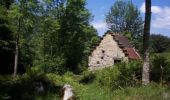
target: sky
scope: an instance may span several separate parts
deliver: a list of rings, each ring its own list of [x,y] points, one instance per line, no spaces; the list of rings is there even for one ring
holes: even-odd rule
[[[152,8],[151,27],[151,33],[157,34],[161,34],[170,37],[170,0],[152,0],[152,5],[151,10]],[[93,19],[91,23],[97,30],[100,36],[102,36],[108,29],[105,22],[105,16],[108,12],[116,0],[87,0],[87,4],[86,6],[92,14],[93,15]],[[141,16],[143,17],[144,20],[145,6],[145,0],[131,0],[135,6],[137,6],[139,10],[141,12]],[[124,0],[126,1],[128,0]]]

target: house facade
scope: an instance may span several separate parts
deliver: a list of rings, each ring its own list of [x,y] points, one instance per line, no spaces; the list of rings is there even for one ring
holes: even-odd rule
[[[135,60],[140,59],[139,53],[135,50],[131,44],[129,43],[127,38],[121,34],[109,32],[108,32],[104,34],[104,35],[101,39],[99,43],[99,44],[96,45],[91,52],[91,54],[89,56],[88,65],[90,70],[103,68],[104,67],[108,67],[120,62],[128,62],[130,60]]]

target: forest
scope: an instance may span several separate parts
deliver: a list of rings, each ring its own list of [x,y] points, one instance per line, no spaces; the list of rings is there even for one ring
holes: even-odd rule
[[[130,1],[117,0],[113,4],[108,12],[105,16],[105,19],[108,29],[116,33],[120,33],[127,37],[131,43],[140,53],[142,59],[137,61],[130,61],[126,63],[123,62],[101,70],[97,70],[93,72],[88,70],[88,58],[92,49],[100,40],[101,36],[99,36],[97,30],[90,23],[93,19],[93,14],[86,8],[87,0],[0,0],[0,100],[60,100],[62,97],[61,90],[64,84],[69,84],[74,88],[75,99],[79,100],[170,100],[170,94],[170,38],[161,34],[150,33],[151,9],[151,0],[146,0],[146,8],[145,19],[143,19],[138,8]]]

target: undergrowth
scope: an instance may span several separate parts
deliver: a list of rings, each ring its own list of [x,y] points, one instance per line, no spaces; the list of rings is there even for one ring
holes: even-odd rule
[[[74,92],[76,96],[77,100],[170,100],[170,87],[169,89],[167,85],[160,85],[156,83],[151,83],[150,85],[146,86],[142,86],[140,81],[141,79],[141,70],[141,63],[139,62],[131,62],[127,64],[125,63],[124,63],[114,66],[100,70],[94,71],[85,71],[80,75],[76,75],[71,72],[66,72],[65,74],[61,75],[56,74],[52,73],[44,73],[43,71],[33,68],[29,70],[24,74],[20,76],[15,77],[15,78],[11,76],[0,76],[0,100],[59,100],[61,97],[60,93],[62,88],[64,84],[69,84],[74,88]],[[36,90],[37,86],[35,85],[39,82],[41,82],[44,87],[44,90],[40,92]]]

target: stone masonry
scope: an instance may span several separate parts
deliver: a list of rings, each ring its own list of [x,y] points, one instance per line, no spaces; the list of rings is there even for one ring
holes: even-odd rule
[[[90,70],[93,70],[105,67],[108,67],[113,65],[118,62],[124,61],[128,61],[128,58],[123,51],[119,46],[117,41],[115,39],[114,41],[113,34],[105,34],[105,35],[98,46],[94,49],[89,57],[89,60],[88,65]]]

